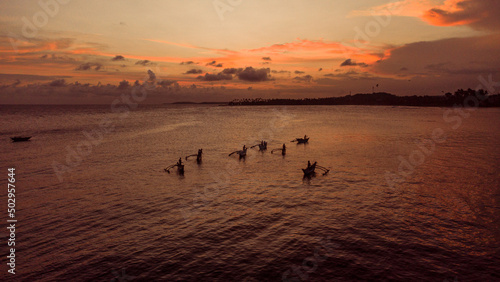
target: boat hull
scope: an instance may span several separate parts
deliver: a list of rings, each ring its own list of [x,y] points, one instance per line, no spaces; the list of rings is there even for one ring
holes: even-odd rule
[[[306,139],[302,138],[298,138],[296,139],[298,144],[305,143],[307,143],[309,139],[310,138],[304,138]]]
[[[31,136],[26,137],[20,136],[14,136],[16,137],[11,137],[12,142],[18,142],[29,141],[31,137]]]
[[[179,165],[178,168],[178,170],[177,170],[179,174],[184,174],[184,165]]]

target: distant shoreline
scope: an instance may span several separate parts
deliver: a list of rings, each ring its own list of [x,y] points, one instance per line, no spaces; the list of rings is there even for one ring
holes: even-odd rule
[[[500,94],[488,95],[486,91],[481,90],[477,91],[459,89],[454,94],[448,93],[442,96],[397,96],[389,93],[381,92],[366,94],[358,94],[339,97],[317,98],[291,99],[264,99],[260,98],[252,99],[242,99],[234,100],[228,103],[229,106],[237,106],[286,105],[368,105],[391,106],[404,106],[427,107],[452,107],[456,106],[475,107],[500,107]]]

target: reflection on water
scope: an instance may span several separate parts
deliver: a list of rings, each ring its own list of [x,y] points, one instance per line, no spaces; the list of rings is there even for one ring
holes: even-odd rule
[[[350,280],[426,280],[493,281],[498,279],[500,207],[498,124],[500,113],[499,109],[478,109],[455,130],[441,118],[445,109],[430,108],[333,106],[266,107],[143,106],[123,120],[99,106],[2,107],[0,114],[0,157],[3,171],[14,166],[18,175],[19,227],[19,276],[26,280],[50,281],[57,280],[81,281],[111,279],[124,271],[139,280],[171,280],[278,281],[284,278],[315,281]],[[82,132],[92,130],[104,117],[116,121],[115,129],[76,164],[64,172],[62,183],[54,174],[53,162],[67,164],[68,150],[76,150],[78,143],[86,140]],[[447,137],[394,189],[387,185],[386,172],[397,172],[402,158],[407,158],[419,146],[414,142],[428,138],[436,128],[441,128]],[[175,168],[169,175],[163,169],[203,148],[203,162],[197,165],[195,158],[184,161],[185,175],[178,175]],[[303,178],[307,160],[332,170],[325,175],[319,169],[314,177]],[[233,151],[258,144],[262,140],[268,141],[268,150],[248,149],[246,158],[227,155]],[[7,138],[20,132],[32,132],[34,141],[16,144]],[[306,134],[312,138],[305,145],[289,142]],[[270,150],[282,147],[286,143],[286,155]]]

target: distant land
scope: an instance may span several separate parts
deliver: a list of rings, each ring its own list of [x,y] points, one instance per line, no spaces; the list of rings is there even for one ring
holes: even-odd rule
[[[229,103],[227,102],[194,102],[186,101],[183,101],[179,102],[174,102],[169,104],[219,104],[226,105]]]
[[[464,90],[460,89],[453,94],[449,92],[440,96],[398,96],[384,92],[379,92],[367,94],[358,94],[339,97],[317,98],[291,99],[264,99],[260,98],[252,99],[236,99],[227,104],[231,106],[250,105],[382,105],[405,106],[440,107],[467,106],[465,107],[500,107],[500,94],[490,95],[484,90],[475,91],[471,89]]]

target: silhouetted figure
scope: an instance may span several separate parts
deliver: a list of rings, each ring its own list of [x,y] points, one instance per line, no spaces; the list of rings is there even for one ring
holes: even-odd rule
[[[179,159],[176,165],[178,166],[182,166],[182,158],[179,158]]]
[[[311,164],[309,160],[308,161],[307,168],[310,168],[311,166]]]
[[[286,153],[286,147],[285,143],[283,143],[282,152],[283,157]]]
[[[201,163],[202,159],[202,149],[199,149],[198,152],[197,157],[196,161],[197,159],[197,163]]]

